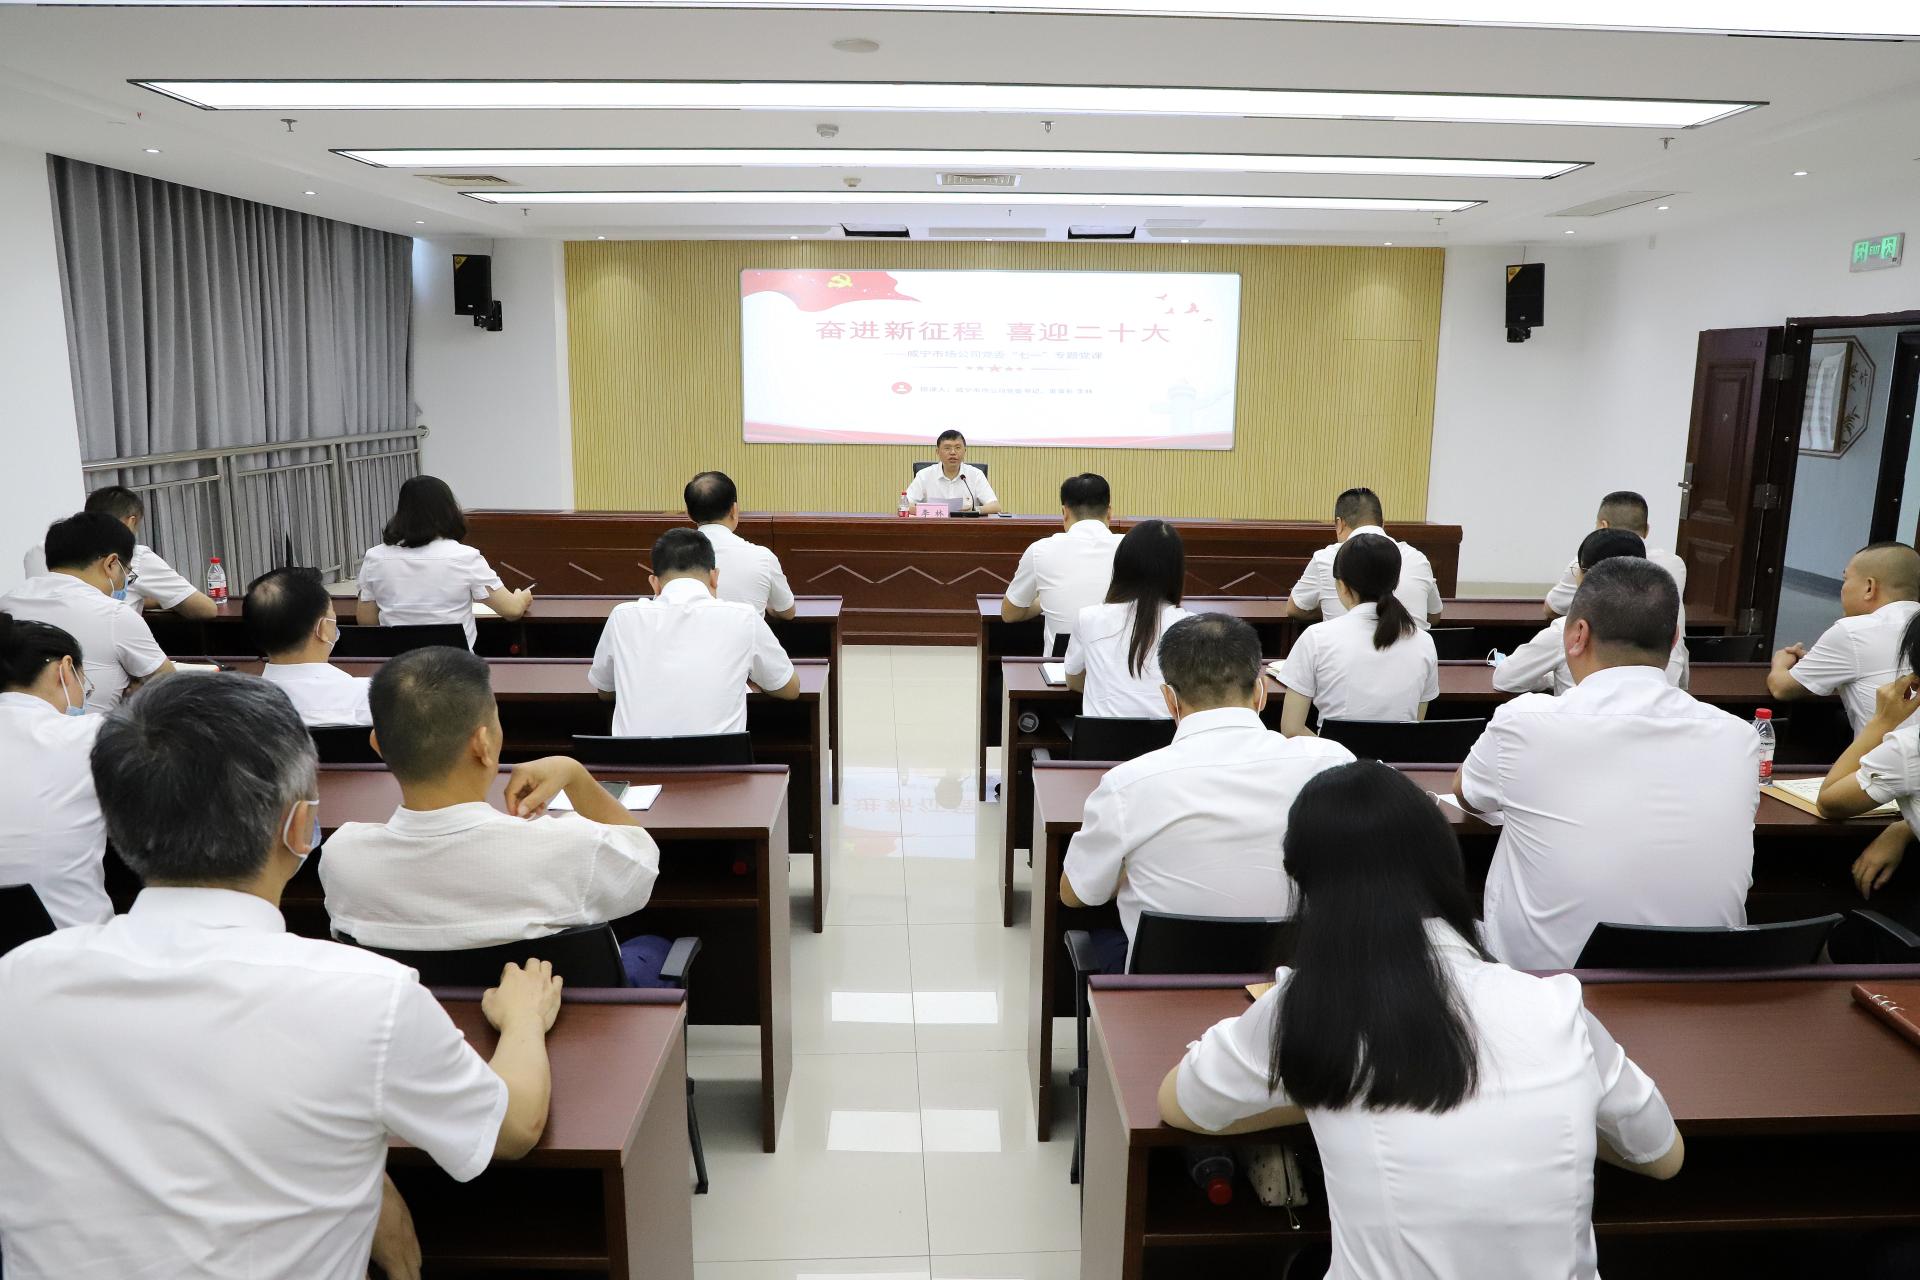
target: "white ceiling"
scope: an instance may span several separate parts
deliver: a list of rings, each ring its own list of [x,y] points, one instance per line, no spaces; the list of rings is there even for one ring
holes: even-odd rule
[[[1276,152],[1585,160],[1593,166],[1551,181],[1311,176],[1241,176],[1035,171],[1023,174],[1019,191],[1423,197],[1486,200],[1461,214],[1198,210],[1199,225],[1165,230],[1160,239],[1403,244],[1594,243],[1725,221],[1755,208],[1799,201],[1843,202],[1871,192],[1920,189],[1920,43],[1271,21],[955,13],[539,8],[0,7],[0,140],[416,236],[707,237],[818,233],[843,220],[907,223],[918,236],[961,227],[980,237],[1000,224],[1062,238],[1069,223],[1140,224],[1181,216],[1167,209],[823,207],[486,207],[408,171],[375,169],[330,153],[340,147],[875,147]],[[1661,141],[1659,130],[1390,122],[1063,116],[1047,131],[1038,119],[1006,115],[743,112],[509,111],[298,112],[291,134],[273,112],[205,112],[126,83],[137,78],[865,80],[1415,90],[1767,101],[1768,106]],[[529,190],[767,189],[837,191],[853,175],[864,190],[932,191],[931,170],[494,169]],[[1631,190],[1676,192],[1670,199],[1594,218],[1552,218],[1554,212]],[[881,43],[875,54],[841,54],[831,42],[858,35]],[[815,125],[831,122],[839,136],[823,144]]]

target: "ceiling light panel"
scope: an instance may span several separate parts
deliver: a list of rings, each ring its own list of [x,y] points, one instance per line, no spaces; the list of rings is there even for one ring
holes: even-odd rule
[[[1433,158],[1384,156],[1339,156],[1080,151],[863,149],[849,148],[506,148],[416,149],[339,149],[338,154],[378,167],[474,169],[560,167],[924,168],[1039,171],[1104,170],[1209,174],[1242,173],[1521,179],[1548,179],[1585,167],[1586,161]]]
[[[1193,194],[1146,194],[821,191],[473,191],[460,193],[478,201],[505,206],[614,205],[648,206],[701,205],[904,205],[1016,207],[1215,208],[1367,212],[1371,211],[1443,213],[1460,212],[1484,202],[1476,200],[1403,198]]]
[[[1763,104],[1747,102],[1472,94],[1185,87],[813,82],[426,80],[330,81],[307,80],[137,80],[132,82],[207,110],[536,110],[543,109],[963,112],[967,113],[1291,118],[1681,128],[1695,127]]]

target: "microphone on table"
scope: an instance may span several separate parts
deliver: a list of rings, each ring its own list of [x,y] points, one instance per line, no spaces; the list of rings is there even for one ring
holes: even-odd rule
[[[982,505],[977,496],[971,488],[970,482],[965,475],[964,466],[958,474],[968,494],[974,510],[978,511]]]

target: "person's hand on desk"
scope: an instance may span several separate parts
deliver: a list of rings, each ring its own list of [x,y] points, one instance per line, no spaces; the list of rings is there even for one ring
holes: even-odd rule
[[[518,1159],[534,1149],[544,1131],[550,1103],[551,1071],[544,1038],[555,1022],[561,1003],[564,981],[553,973],[551,963],[535,959],[523,967],[510,963],[504,966],[499,984],[482,994],[482,1012],[500,1036],[489,1065],[508,1087],[508,1104],[494,1148],[495,1158]]]
[[[503,619],[510,621],[520,619],[529,611],[533,602],[531,587],[508,591],[501,587],[491,591],[485,602],[491,608]]]
[[[554,756],[515,765],[510,775],[504,797],[507,811],[515,817],[534,819],[546,814],[554,798],[564,791],[578,815],[603,825],[637,825],[637,819],[610,793],[594,779],[584,765],[570,757]]]
[[[1908,823],[1903,820],[1890,823],[1858,857],[1852,866],[1851,874],[1864,900],[1870,898],[1873,891],[1883,888],[1898,868],[1913,837],[1913,833]]]
[[[382,1199],[372,1243],[370,1261],[379,1268],[388,1280],[421,1280],[422,1253],[409,1209],[389,1176],[383,1175]]]
[[[1877,690],[1875,713],[1846,751],[1832,767],[1823,781],[1817,800],[1821,816],[1831,819],[1852,817],[1877,807],[1879,802],[1868,795],[1859,778],[1860,761],[1920,707],[1920,679],[1910,673],[1882,686]]]

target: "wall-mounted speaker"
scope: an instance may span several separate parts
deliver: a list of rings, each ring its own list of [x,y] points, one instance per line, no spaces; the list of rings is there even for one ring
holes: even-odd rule
[[[482,316],[490,309],[494,301],[491,286],[491,259],[489,255],[453,254],[454,310],[456,315]]]
[[[1544,263],[1529,263],[1507,266],[1505,322],[1508,343],[1525,342],[1531,335],[1531,330],[1544,324]]]

